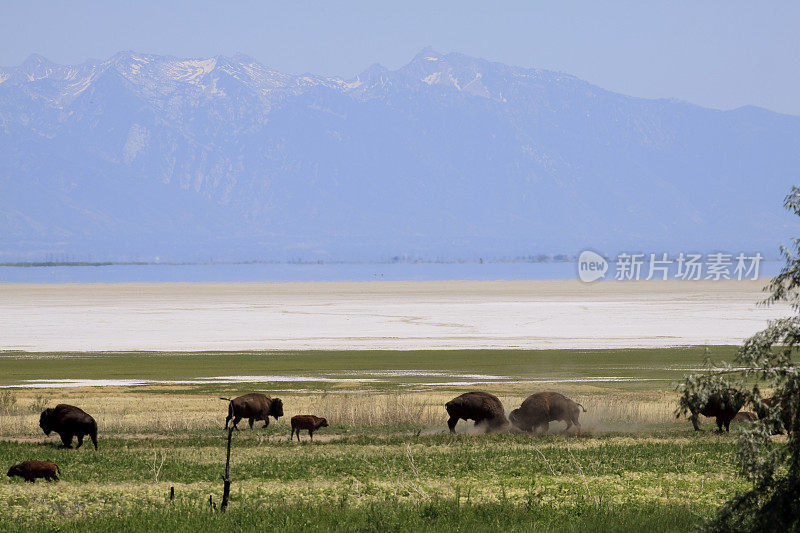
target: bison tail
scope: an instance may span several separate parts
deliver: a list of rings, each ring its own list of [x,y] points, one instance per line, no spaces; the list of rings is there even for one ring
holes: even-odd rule
[[[231,398],[220,397],[219,399],[222,400],[227,401],[231,401]]]
[[[587,411],[583,405],[581,404],[576,402],[576,404],[582,408],[584,413],[587,412]]]

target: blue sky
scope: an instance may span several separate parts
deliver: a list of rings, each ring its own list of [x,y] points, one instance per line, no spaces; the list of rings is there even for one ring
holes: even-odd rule
[[[683,1],[679,2],[504,2],[353,2],[297,2],[107,1],[68,1],[48,2],[1,0],[0,5],[0,65],[17,65],[35,51],[59,63],[77,63],[91,57],[103,58],[123,50],[196,57],[244,53],[276,69],[292,73],[309,72],[350,77],[376,61],[392,69],[402,65],[427,44],[442,52],[456,51],[516,65],[564,71],[611,90],[642,97],[670,97],[724,109],[750,104],[800,116],[800,2]]]

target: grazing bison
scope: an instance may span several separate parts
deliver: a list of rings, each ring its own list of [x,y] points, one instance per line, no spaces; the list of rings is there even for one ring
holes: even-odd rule
[[[252,393],[233,398],[220,398],[229,402],[228,413],[225,423],[225,429],[227,429],[229,421],[233,418],[233,427],[238,430],[237,425],[241,419],[245,418],[249,419],[249,425],[252,430],[254,421],[262,419],[265,423],[263,427],[266,428],[269,424],[269,416],[273,416],[276,420],[284,414],[283,409],[283,404],[281,398],[272,398],[263,394],[257,393]]]
[[[60,473],[57,465],[53,463],[44,461],[31,460],[12,466],[7,473],[8,478],[16,476],[21,477],[28,482],[35,483],[35,479],[40,478],[44,478],[48,482],[52,480],[59,481],[58,473]]]
[[[484,422],[487,422],[486,431],[498,430],[508,424],[501,401],[495,396],[489,393],[478,391],[465,393],[446,403],[445,407],[449,415],[448,426],[451,433],[455,433],[455,428],[459,419],[474,420],[476,427]]]
[[[77,444],[76,449],[81,447],[84,435],[89,435],[96,451],[98,447],[97,440],[97,424],[93,417],[77,407],[65,404],[60,404],[53,408],[48,408],[41,412],[39,425],[46,435],[54,432],[60,435],[64,448],[71,448],[73,436],[77,436]]]
[[[544,432],[549,432],[549,423],[553,421],[565,421],[567,425],[564,431],[569,430],[574,424],[579,432],[581,428],[578,418],[582,408],[585,413],[585,407],[557,392],[542,392],[531,395],[521,404],[520,408],[514,410],[510,413],[509,418],[512,424],[523,431],[535,433],[538,427],[542,426]]]
[[[741,411],[736,414],[732,420],[732,422],[752,422],[757,420],[758,418],[756,414],[748,411]]]
[[[736,415],[744,404],[746,399],[743,393],[735,389],[728,389],[719,392],[715,392],[710,395],[704,405],[688,407],[691,412],[690,419],[695,430],[699,431],[698,415],[702,415],[708,417],[715,417],[719,433],[723,433],[723,425],[726,432],[729,432],[729,426],[731,421]]]
[[[313,432],[323,427],[329,427],[326,418],[320,418],[313,415],[296,415],[291,418],[291,426],[290,441],[296,432],[298,442],[300,442],[300,430],[308,430],[310,438],[313,442]]]

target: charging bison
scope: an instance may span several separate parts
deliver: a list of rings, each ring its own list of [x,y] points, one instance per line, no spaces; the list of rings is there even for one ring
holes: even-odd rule
[[[510,413],[509,418],[512,424],[523,431],[535,433],[538,427],[542,426],[544,432],[549,432],[549,423],[553,421],[565,421],[567,425],[564,431],[568,430],[574,425],[580,432],[581,426],[578,420],[581,409],[586,410],[582,405],[556,392],[542,392],[530,395],[521,405],[519,409],[515,409]]]
[[[741,392],[735,389],[726,389],[709,395],[704,404],[692,405],[687,408],[691,411],[690,419],[695,430],[699,431],[698,415],[715,418],[718,428],[719,433],[723,433],[723,425],[726,432],[729,432],[729,425],[744,404],[746,399],[745,395]]]
[[[54,432],[60,435],[64,448],[71,448],[73,436],[77,436],[77,444],[76,449],[81,447],[85,434],[90,437],[96,451],[98,447],[97,440],[97,424],[93,417],[77,407],[65,404],[60,404],[53,408],[48,408],[41,412],[39,425],[46,435]]]
[[[47,481],[59,481],[58,473],[60,473],[57,465],[53,463],[45,461],[39,461],[34,460],[30,461],[25,461],[11,467],[6,476],[11,477],[17,476],[21,477],[28,482],[35,483],[35,479],[39,478],[43,478]]]
[[[238,430],[237,425],[241,419],[245,418],[249,419],[249,428],[253,428],[254,421],[259,420],[263,420],[265,429],[269,424],[269,416],[273,416],[276,420],[284,414],[283,409],[283,404],[281,398],[272,398],[263,394],[257,393],[252,393],[233,398],[219,398],[229,402],[228,413],[225,423],[226,430],[231,419],[233,419],[233,427]]]
[[[489,393],[477,391],[465,393],[446,403],[445,407],[449,415],[448,426],[451,433],[455,433],[455,428],[459,419],[474,420],[476,427],[486,421],[486,432],[499,430],[508,424],[501,401],[495,396]]]

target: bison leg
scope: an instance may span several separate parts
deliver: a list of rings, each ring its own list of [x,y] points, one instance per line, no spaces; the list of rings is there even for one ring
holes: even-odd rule
[[[62,442],[64,448],[72,448],[72,442],[73,436],[74,435],[65,433],[60,435]]]
[[[695,431],[699,431],[701,430],[699,426],[697,414],[694,414],[694,412],[690,418],[690,419],[693,425]]]
[[[94,446],[95,450],[99,449],[98,448],[97,438],[97,434],[96,430],[93,430],[89,435]]]
[[[567,424],[567,425],[563,431],[565,433],[569,432],[568,431],[573,425],[572,421],[569,419],[566,420]]]
[[[455,429],[459,419],[458,417],[451,416],[448,421],[448,426],[451,434],[455,434],[456,433]]]
[[[84,435],[82,434],[78,434],[77,437],[77,444],[76,449],[78,449],[82,446],[83,442]]]
[[[310,440],[313,441],[313,431],[309,429],[309,432]]]
[[[264,421],[264,425],[263,428],[267,428],[269,425],[269,416],[267,416]]]
[[[239,430],[237,426],[239,422],[240,422],[242,418],[240,416],[236,416],[233,420],[233,428],[237,430],[237,431]]]
[[[290,435],[290,441],[292,441],[294,436],[294,428],[291,428]]]
[[[26,476],[25,481],[28,482],[35,484],[35,478],[31,477],[27,477]]]
[[[296,431],[296,433],[297,441],[300,442],[300,429],[299,427]]]
[[[252,418],[249,418],[249,425],[250,429],[253,429],[254,423],[254,418],[250,417]]]

